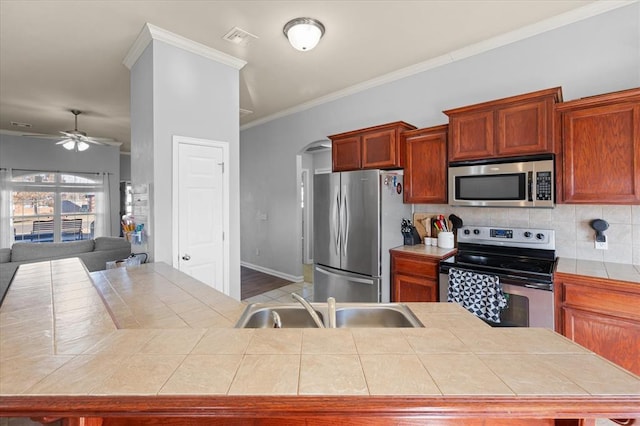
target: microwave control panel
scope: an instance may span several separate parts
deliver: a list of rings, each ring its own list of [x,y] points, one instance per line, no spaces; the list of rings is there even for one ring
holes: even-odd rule
[[[552,200],[552,173],[549,171],[541,171],[536,173],[536,200]]]

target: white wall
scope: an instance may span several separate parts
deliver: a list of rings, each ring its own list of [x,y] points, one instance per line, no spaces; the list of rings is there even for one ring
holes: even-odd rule
[[[239,196],[239,70],[234,68],[154,39],[131,69],[132,123],[132,183],[153,183],[152,251],[154,260],[173,264],[172,219],[172,139],[174,135],[228,142],[230,162],[224,170],[229,173],[230,189],[230,233],[228,237],[230,242],[230,296],[240,298],[240,241]]]
[[[120,152],[120,176],[119,181],[131,181],[131,157],[130,153],[124,153]]]
[[[119,146],[102,146],[92,145],[88,150],[81,152],[69,151],[55,144],[55,140],[35,138],[4,134],[0,134],[0,167],[5,168],[92,173],[93,172],[102,172],[109,173],[110,185],[111,217],[112,225],[111,235],[118,236],[120,224],[119,215],[119,189],[120,171]]]
[[[370,89],[269,122],[242,130],[240,136],[241,176],[240,188],[241,192],[242,260],[286,274],[301,275],[299,235],[295,228],[299,217],[296,205],[296,156],[308,143],[336,133],[399,120],[403,120],[419,127],[426,127],[448,122],[443,110],[561,85],[566,100],[640,86],[640,3],[633,4],[471,57]],[[256,211],[268,212],[268,221],[258,221]],[[252,255],[256,247],[261,249],[261,257]]]

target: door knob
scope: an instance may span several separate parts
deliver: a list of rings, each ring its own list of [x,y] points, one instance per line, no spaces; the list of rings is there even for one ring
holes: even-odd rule
[[[190,255],[186,254],[182,256],[182,260],[187,261],[189,261],[191,259]]]

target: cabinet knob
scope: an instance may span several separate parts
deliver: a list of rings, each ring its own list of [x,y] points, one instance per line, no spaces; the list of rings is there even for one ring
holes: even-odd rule
[[[182,256],[182,260],[187,261],[189,261],[191,259],[190,255],[186,254]]]

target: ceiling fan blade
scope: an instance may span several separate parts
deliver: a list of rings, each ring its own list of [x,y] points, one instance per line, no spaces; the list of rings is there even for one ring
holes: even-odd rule
[[[62,140],[61,140],[57,142],[56,141],[56,145],[61,145],[67,142],[72,141],[72,139],[64,139]]]
[[[20,136],[25,137],[40,139],[59,139],[60,137],[61,136],[57,135],[37,134],[33,133],[35,134],[20,134]]]

